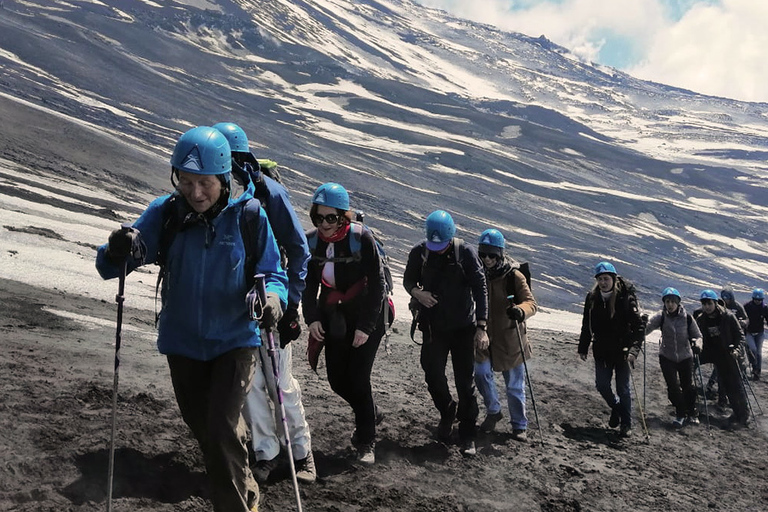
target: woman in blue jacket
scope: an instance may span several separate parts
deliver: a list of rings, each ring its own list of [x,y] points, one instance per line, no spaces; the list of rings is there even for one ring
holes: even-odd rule
[[[177,192],[155,199],[130,227],[113,231],[107,244],[99,248],[95,265],[103,279],[117,278],[126,262],[128,273],[144,263],[160,263],[162,309],[159,317],[157,346],[167,357],[176,398],[183,418],[194,434],[203,453],[212,492],[213,509],[217,512],[245,512],[257,509],[258,488],[249,470],[246,445],[237,428],[246,395],[251,384],[257,347],[261,344],[259,324],[251,318],[246,301],[254,274],[264,274],[267,293],[262,320],[276,324],[287,301],[287,276],[281,268],[279,251],[266,216],[253,196],[253,184],[238,195],[232,191],[230,146],[223,135],[211,127],[196,127],[184,133],[178,141],[171,158],[172,180]],[[136,257],[144,251],[145,258]]]

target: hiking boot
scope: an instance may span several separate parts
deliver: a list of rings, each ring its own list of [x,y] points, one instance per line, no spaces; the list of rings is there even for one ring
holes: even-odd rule
[[[477,454],[475,442],[471,440],[463,441],[460,451],[464,456],[473,456]]]
[[[617,403],[612,409],[611,415],[609,421],[609,427],[614,428],[618,427],[619,426],[620,420],[620,413],[618,404]]]
[[[677,417],[673,420],[672,424],[675,429],[679,429],[683,428],[685,420],[685,418],[681,416],[682,417]]]
[[[372,442],[368,444],[362,445],[358,448],[358,461],[365,464],[369,465],[373,465],[375,462],[375,443]]]
[[[457,408],[457,404],[455,401],[451,401],[445,414],[440,415],[442,416],[437,428],[437,436],[440,441],[448,441],[451,436],[454,421],[456,417]]]
[[[257,482],[261,484],[266,483],[268,479],[270,474],[273,470],[277,468],[279,455],[272,459],[260,460],[255,463],[252,467],[252,471],[253,475]]]
[[[310,451],[307,456],[303,459],[296,460],[295,463],[296,476],[297,480],[306,483],[314,483],[317,477],[317,472],[312,452]]]
[[[624,438],[628,438],[632,436],[632,431],[630,425],[622,425],[620,429],[620,437]]]
[[[501,411],[493,414],[487,414],[480,426],[480,431],[487,433],[494,432],[496,425],[503,417]]]
[[[527,433],[526,429],[514,429],[512,434],[512,438],[518,441],[523,442],[527,442]]]
[[[700,421],[697,415],[690,415],[688,417],[687,415],[685,422],[689,425],[696,426],[700,424]]]

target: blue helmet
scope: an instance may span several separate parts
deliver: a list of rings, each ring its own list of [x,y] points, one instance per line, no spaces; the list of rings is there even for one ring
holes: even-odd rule
[[[232,152],[249,152],[249,146],[248,139],[243,129],[234,123],[228,122],[222,122],[214,125],[213,128],[221,132],[225,137],[229,143]]]
[[[426,217],[425,228],[427,241],[426,246],[431,251],[440,251],[446,248],[454,236],[456,230],[454,222],[450,214],[442,210],[436,210]]]
[[[231,151],[229,143],[222,133],[212,127],[201,126],[191,129],[184,133],[177,142],[171,157],[170,162],[173,168],[190,173],[204,175],[219,175],[231,172]]]
[[[505,246],[505,241],[504,237],[500,231],[496,229],[490,228],[492,229],[487,229],[481,233],[478,244],[486,245],[503,249]]]
[[[752,298],[755,299],[763,300],[765,297],[765,293],[763,289],[761,288],[757,288],[752,291]]]
[[[602,261],[595,266],[594,273],[595,277],[604,274],[608,274],[617,275],[616,269],[615,269],[614,265],[606,261]]]
[[[346,211],[349,211],[349,197],[346,189],[342,186],[336,183],[329,182],[321,185],[315,192],[312,199],[312,204],[322,205]]]
[[[718,296],[715,291],[710,289],[706,289],[701,292],[700,299],[702,301],[707,300],[711,300],[717,302],[718,298]]]
[[[668,297],[671,296],[678,297],[676,298],[681,299],[681,296],[677,289],[670,287],[666,287],[662,292],[662,301]]]

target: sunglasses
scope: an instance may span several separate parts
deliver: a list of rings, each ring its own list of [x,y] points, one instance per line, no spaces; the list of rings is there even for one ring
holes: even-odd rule
[[[478,254],[481,259],[485,258],[498,259],[499,257],[499,255],[494,253],[480,252]]]
[[[335,224],[339,221],[340,217],[338,214],[328,214],[326,215],[316,214],[312,216],[312,221],[315,226],[318,226],[324,221],[330,225]]]

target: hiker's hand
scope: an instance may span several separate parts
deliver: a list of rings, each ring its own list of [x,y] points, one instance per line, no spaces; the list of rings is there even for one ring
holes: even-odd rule
[[[629,354],[627,357],[627,361],[632,369],[634,369],[635,365],[636,357],[634,354]]]
[[[525,313],[519,306],[515,305],[510,305],[506,311],[508,318],[514,322],[520,323],[524,321],[525,317]]]
[[[489,339],[486,331],[482,329],[476,329],[474,337],[474,343],[476,348],[482,350],[489,348]]]
[[[731,350],[730,353],[733,358],[738,361],[740,357],[740,353],[738,349],[739,348],[735,348]]]
[[[353,342],[352,344],[353,348],[357,348],[363,345],[368,341],[369,335],[359,330],[355,330]]]
[[[419,303],[428,308],[435,306],[438,302],[437,298],[429,291],[422,290],[418,288],[414,288],[411,293],[413,297],[417,299]]]
[[[122,263],[130,256],[138,260],[143,259],[143,244],[140,239],[140,234],[138,230],[134,228],[125,226],[115,230],[110,234],[106,251],[107,258],[114,263]]]
[[[285,348],[286,345],[300,336],[301,332],[301,327],[299,323],[298,304],[289,303],[285,312],[277,325],[277,329],[279,334],[281,348]]]
[[[580,356],[581,361],[586,361],[587,359],[588,354],[584,353],[579,353],[579,358]]]
[[[282,305],[279,296],[273,292],[268,292],[266,295],[266,300],[263,307],[261,320],[266,327],[273,327],[277,325],[283,314],[282,309]]]
[[[641,325],[644,331],[647,326],[649,318],[648,314],[646,313],[645,313],[641,315]]]
[[[694,355],[700,355],[701,353],[701,347],[700,347],[695,343],[694,342],[691,346],[692,351]]]
[[[310,324],[308,328],[309,328],[309,332],[312,337],[319,341],[324,341],[325,332],[320,321],[315,321]]]

